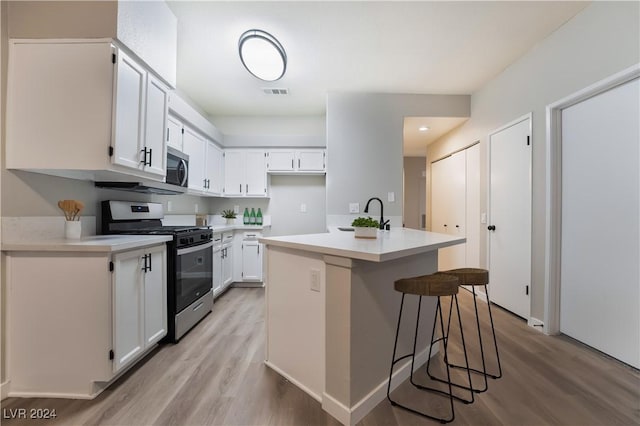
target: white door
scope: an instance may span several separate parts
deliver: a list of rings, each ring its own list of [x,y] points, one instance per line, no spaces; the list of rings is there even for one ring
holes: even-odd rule
[[[116,91],[115,98],[115,123],[113,163],[132,168],[141,169],[143,156],[141,152],[144,146],[144,111],[146,80],[146,72],[142,67],[121,51],[117,51]]]
[[[143,251],[150,256],[147,262],[147,270],[144,274],[144,311],[145,345],[147,347],[156,343],[167,334],[167,297],[166,274],[167,269],[166,256],[166,245],[160,245]]]
[[[244,164],[245,168],[245,195],[262,197],[266,196],[266,184],[267,180],[265,151],[246,151]]]
[[[432,231],[451,235],[464,236],[465,232],[466,156],[465,151],[461,151],[439,161],[432,163],[431,175],[432,195]],[[438,270],[444,270],[465,267],[465,245],[463,244],[438,250]]]
[[[145,138],[144,140],[145,146],[148,151],[147,157],[149,165],[145,166],[144,170],[150,173],[165,177],[166,173],[166,156],[165,145],[167,126],[168,102],[168,88],[157,79],[149,74],[147,78],[146,103]]]
[[[142,251],[136,250],[127,252],[116,253],[113,257],[114,268],[113,277],[113,330],[114,372],[118,371],[129,363],[141,353],[145,345],[143,323],[143,273],[142,268],[143,264]]]
[[[183,138],[183,150],[189,157],[188,184],[188,188],[200,191],[204,191],[205,173],[204,175],[205,161],[205,141],[190,128],[185,127]]]
[[[325,171],[325,154],[324,150],[304,150],[297,152],[297,167],[299,171]]]
[[[268,171],[293,171],[295,167],[294,165],[295,161],[295,151],[277,150],[279,151],[270,151],[268,154]]]
[[[480,144],[478,143],[466,149],[466,180],[465,191],[466,195],[465,202],[466,215],[465,220],[465,233],[467,240],[465,244],[465,266],[479,268],[480,266],[480,226],[481,222],[480,193]]]
[[[181,122],[174,117],[169,116],[167,122],[167,144],[172,147],[180,151],[183,151],[182,132],[183,127]]]
[[[530,119],[527,118],[490,135],[490,166],[489,243],[490,300],[521,317],[528,319],[530,314],[531,239],[531,167]]]
[[[243,152],[239,151],[226,151],[224,154],[224,191],[225,195],[234,196],[242,196],[244,193],[244,159]]]
[[[640,232],[639,228],[640,160],[639,144],[640,138],[640,81],[636,79],[562,110],[562,187],[560,315],[560,331],[639,369],[640,367],[640,275],[638,266],[640,257]]]

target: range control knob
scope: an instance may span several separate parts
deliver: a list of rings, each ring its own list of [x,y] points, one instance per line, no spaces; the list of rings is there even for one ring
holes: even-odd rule
[[[193,243],[194,242],[194,238],[192,237],[189,238],[189,243]]]
[[[187,238],[181,238],[180,241],[181,244],[187,244],[188,242]]]
[[[200,237],[201,240],[205,240],[208,239],[208,236],[204,234],[203,233]]]

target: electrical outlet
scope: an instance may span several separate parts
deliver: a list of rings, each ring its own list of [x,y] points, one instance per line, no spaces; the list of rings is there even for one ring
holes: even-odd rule
[[[388,202],[395,202],[395,193],[393,192],[388,192]]]
[[[167,212],[172,212],[173,208],[172,203],[172,201],[167,201]]]
[[[486,224],[487,222],[487,214],[483,212],[482,214],[481,212],[481,222],[482,224]]]
[[[316,269],[311,269],[310,272],[310,290],[318,292],[320,292],[320,270]]]
[[[238,205],[234,205],[234,208],[233,209],[235,214],[239,214],[240,212],[240,206]]]
[[[307,211],[307,205],[305,203],[301,203],[300,208],[300,212],[302,213],[306,213]]]
[[[359,213],[360,211],[359,203],[349,203],[349,213]]]

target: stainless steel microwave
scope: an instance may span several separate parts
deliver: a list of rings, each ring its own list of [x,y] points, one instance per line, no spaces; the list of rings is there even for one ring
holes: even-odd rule
[[[167,147],[166,183],[183,187],[188,187],[188,178],[189,156],[171,147]]]

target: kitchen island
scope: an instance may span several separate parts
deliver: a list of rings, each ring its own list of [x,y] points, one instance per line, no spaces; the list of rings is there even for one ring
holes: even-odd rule
[[[331,228],[329,233],[265,238],[259,239],[267,248],[265,255],[266,317],[266,364],[320,402],[324,409],[345,425],[355,424],[385,398],[400,299],[400,294],[394,291],[393,282],[400,278],[428,274],[437,271],[437,249],[465,242],[465,238],[408,229],[393,229],[389,231],[378,231],[377,239],[355,239],[353,233]],[[436,301],[427,297],[421,311],[421,330],[417,352],[417,366],[426,363]],[[415,324],[417,298],[409,298],[405,303],[405,313],[398,344],[399,353],[410,353],[413,338],[411,324]],[[410,362],[409,358],[394,374],[392,389],[409,376]]]

